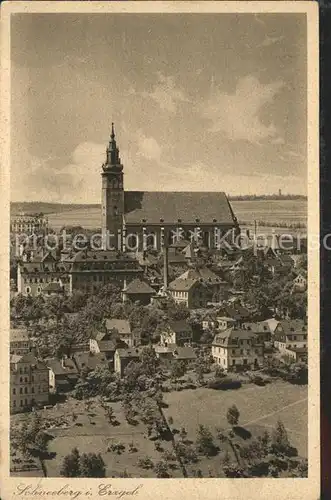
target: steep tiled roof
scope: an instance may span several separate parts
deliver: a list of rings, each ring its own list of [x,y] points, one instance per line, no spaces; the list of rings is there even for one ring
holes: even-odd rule
[[[219,345],[223,346],[232,345],[237,345],[238,341],[241,340],[255,339],[256,337],[253,332],[242,328],[237,328],[231,327],[223,332],[219,333],[214,337],[213,344],[217,346]]]
[[[169,327],[175,332],[183,332],[181,331],[191,332],[192,330],[192,328],[190,324],[189,324],[184,320],[179,320],[177,321],[170,321],[169,323]]]
[[[175,351],[174,349],[173,351],[173,355],[176,359],[181,360],[183,360],[196,359],[196,355],[192,347],[176,347]]]
[[[154,294],[155,290],[152,288],[145,282],[138,279],[135,279],[129,283],[125,290],[126,293],[131,294]]]
[[[124,348],[120,348],[116,350],[116,351],[121,358],[139,358],[142,351],[142,349],[136,348],[130,348],[126,349]]]
[[[49,368],[53,371],[55,375],[78,375],[78,371],[74,361],[70,358],[66,358],[64,361],[64,365],[63,367],[62,361],[56,358],[51,358],[46,360],[45,361],[45,362],[48,368]]]
[[[81,352],[83,353],[78,353],[74,355],[74,358],[77,366],[80,371],[84,368],[88,368],[89,370],[93,370],[99,365],[106,365],[107,361],[106,357],[103,353],[93,354],[89,352]]]
[[[11,328],[10,331],[10,342],[28,341],[29,340],[29,336],[27,330],[19,328]]]
[[[120,334],[127,333],[131,333],[131,329],[129,321],[124,319],[113,319],[107,318],[109,319],[105,319],[105,326],[107,330],[111,330],[116,329],[119,333]]]
[[[205,267],[196,269],[195,268],[189,269],[182,274],[179,278],[180,279],[197,279],[206,283],[216,284],[220,284],[224,282],[223,281],[220,277],[207,267]]]
[[[225,224],[234,225],[234,216],[230,204],[224,192],[150,192],[129,191],[125,193],[125,221],[127,224],[142,223],[146,220],[146,223],[173,223],[179,220],[183,223],[209,223],[214,220],[219,224]]]
[[[301,332],[307,333],[307,324],[302,320],[298,319],[295,319],[291,320],[281,320],[277,328],[277,331],[282,331],[286,335],[291,335],[297,333],[303,333]]]
[[[186,291],[190,290],[193,286],[199,282],[199,280],[195,278],[196,279],[185,279],[177,278],[169,284],[169,290],[172,291]]]

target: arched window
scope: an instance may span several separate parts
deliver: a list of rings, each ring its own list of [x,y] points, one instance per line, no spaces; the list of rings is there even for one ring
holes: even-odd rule
[[[28,285],[26,288],[26,293],[29,294],[31,293],[31,289]]]

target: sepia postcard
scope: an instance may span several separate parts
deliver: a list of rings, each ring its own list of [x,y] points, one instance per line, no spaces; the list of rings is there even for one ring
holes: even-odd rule
[[[316,499],[320,497],[319,416],[319,245],[329,246],[328,238],[319,239],[318,3],[309,1],[269,2],[169,1],[85,2],[9,1],[1,4],[2,93],[1,246],[1,499],[91,498],[184,499]]]

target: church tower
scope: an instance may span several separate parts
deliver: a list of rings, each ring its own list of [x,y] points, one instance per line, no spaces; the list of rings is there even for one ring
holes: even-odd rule
[[[123,222],[124,208],[123,168],[119,154],[119,150],[116,144],[114,128],[113,122],[110,140],[107,150],[106,162],[102,166],[102,231],[104,235],[108,229],[109,235],[115,235],[110,238],[110,244],[119,250],[121,247],[121,235]]]

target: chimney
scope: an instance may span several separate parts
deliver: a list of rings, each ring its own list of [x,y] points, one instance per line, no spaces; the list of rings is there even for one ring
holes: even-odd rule
[[[164,256],[164,270],[163,268],[164,274],[164,290],[167,290],[168,286],[168,246],[166,245],[164,245],[164,250],[163,248]]]

